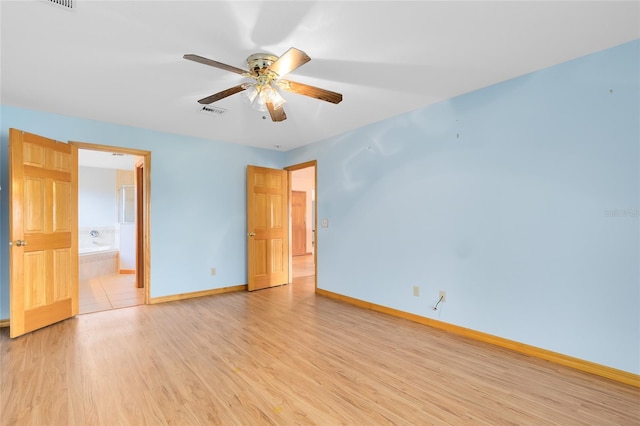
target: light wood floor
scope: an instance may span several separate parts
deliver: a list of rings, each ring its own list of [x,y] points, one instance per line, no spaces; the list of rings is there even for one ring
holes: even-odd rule
[[[363,425],[386,424],[413,425],[506,425],[640,425],[640,389],[634,388],[424,326],[314,295],[312,276],[294,279],[294,284],[250,293],[242,292],[82,315],[10,341],[7,328],[0,330],[0,425],[194,425],[205,424],[250,425],[274,424]]]
[[[292,266],[293,278],[296,278],[310,276],[315,274],[314,259],[312,254],[307,254],[309,255],[297,256],[292,257]]]

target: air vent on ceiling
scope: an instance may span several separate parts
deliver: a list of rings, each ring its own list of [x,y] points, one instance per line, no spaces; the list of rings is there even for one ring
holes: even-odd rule
[[[219,116],[225,113],[227,110],[223,108],[215,107],[207,105],[204,105],[201,109],[201,111],[210,114],[210,115]]]
[[[72,9],[70,8],[73,8],[73,0],[48,0],[49,2]]]

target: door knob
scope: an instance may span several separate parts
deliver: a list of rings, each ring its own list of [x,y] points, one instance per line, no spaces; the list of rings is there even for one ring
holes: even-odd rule
[[[253,237],[256,235],[254,232],[250,232],[249,234],[248,232],[248,236]]]
[[[20,247],[21,246],[26,246],[27,244],[28,243],[24,240],[16,240],[15,244]]]

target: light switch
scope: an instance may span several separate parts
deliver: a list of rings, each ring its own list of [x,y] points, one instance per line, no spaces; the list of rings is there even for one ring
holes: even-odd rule
[[[321,224],[322,227],[324,228],[328,228],[329,224],[328,223],[328,219],[324,218],[326,219],[322,219]]]

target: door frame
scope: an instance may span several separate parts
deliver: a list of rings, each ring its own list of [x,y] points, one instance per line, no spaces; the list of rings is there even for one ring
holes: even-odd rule
[[[313,212],[313,228],[316,232],[313,236],[314,245],[313,249],[314,269],[314,288],[317,293],[317,270],[318,264],[317,259],[319,243],[318,242],[319,239],[317,226],[318,222],[317,208],[318,204],[317,177],[318,172],[317,159],[285,167],[284,168],[288,173],[288,191],[289,195],[288,210],[289,244],[289,283],[293,283],[292,240],[292,222],[291,218],[292,210],[291,202],[292,180],[292,171],[313,167],[314,167],[314,184],[313,189],[315,202],[312,206]]]
[[[144,228],[144,224],[148,222],[145,218],[145,212],[149,210],[145,208],[144,198],[147,191],[145,188],[145,184],[148,180],[144,173],[145,167],[145,158],[136,162],[134,166],[134,178],[136,193],[136,219],[135,236],[136,258],[135,262],[136,268],[135,274],[136,278],[136,288],[146,288],[145,276],[147,268],[146,263],[147,256],[142,255],[145,251],[144,243],[145,239],[145,234],[148,234]],[[145,303],[147,303],[148,297],[145,291]]]
[[[142,212],[137,212],[136,217],[136,234],[141,234],[143,238],[141,245],[136,242],[136,269],[141,256],[144,267],[142,273],[144,292],[144,304],[149,304],[150,298],[150,206],[151,172],[151,151],[142,150],[83,142],[73,141],[68,143],[75,146],[79,149],[117,153],[136,156],[143,157],[143,162],[142,175],[143,179],[142,186],[142,199],[135,202],[142,204]],[[142,253],[138,253],[139,247],[142,247]],[[138,224],[139,219],[143,221],[142,225]],[[139,197],[138,191],[135,197]],[[137,269],[135,274],[138,275]]]

